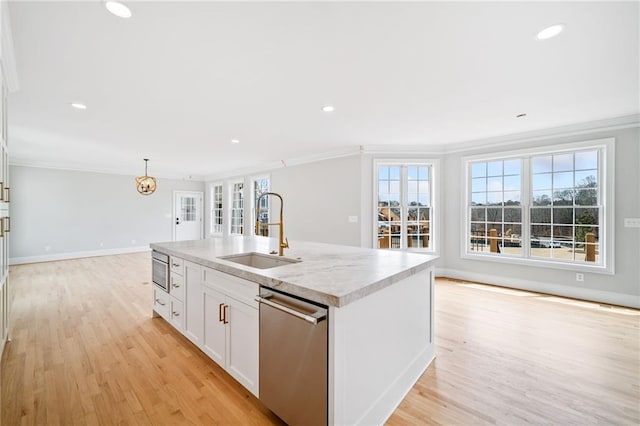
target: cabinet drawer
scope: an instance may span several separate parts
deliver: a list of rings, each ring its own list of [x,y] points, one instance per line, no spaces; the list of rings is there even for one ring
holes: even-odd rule
[[[169,319],[170,305],[170,295],[161,289],[154,287],[154,293],[153,295],[154,299],[153,310],[159,315],[164,318],[168,320]]]
[[[184,277],[175,273],[172,271],[170,275],[170,284],[169,282],[170,289],[169,291],[172,296],[181,301],[184,302],[185,298],[185,288]]]
[[[184,275],[184,260],[180,258],[174,257],[172,256],[170,259],[170,265],[171,271],[172,273],[176,273],[180,275]]]
[[[203,279],[204,285],[222,292],[239,300],[251,306],[257,307],[257,302],[254,301],[255,297],[259,292],[259,284],[225,273],[209,268],[204,268]]]
[[[176,328],[181,331],[184,329],[184,304],[180,301],[172,298],[170,305],[171,306],[170,313],[169,322]]]

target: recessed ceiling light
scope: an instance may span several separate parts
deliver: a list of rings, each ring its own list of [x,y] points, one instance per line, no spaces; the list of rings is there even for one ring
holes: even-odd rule
[[[72,102],[74,103],[69,104],[73,107],[77,109],[84,110],[88,109],[87,108],[87,106],[85,104],[76,102]]]
[[[552,38],[560,34],[563,30],[565,26],[564,24],[555,24],[546,28],[545,28],[539,32],[535,37],[539,40],[544,40]]]
[[[237,139],[233,139],[232,138],[231,143],[235,144],[239,144],[241,142]]]
[[[129,8],[125,5],[119,2],[115,1],[108,1],[104,4],[108,11],[117,16],[123,18],[131,18],[132,14]]]
[[[522,118],[527,116],[527,114],[525,113],[521,113],[517,115],[516,114],[516,118]]]
[[[335,109],[335,107],[331,105],[325,105],[327,106],[323,106],[322,109],[323,112],[333,112]]]

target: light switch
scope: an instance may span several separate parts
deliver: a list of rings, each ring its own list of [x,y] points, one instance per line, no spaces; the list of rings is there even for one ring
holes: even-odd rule
[[[627,227],[631,227],[640,228],[640,218],[625,218],[624,221],[624,226]]]
[[[348,216],[348,222],[351,223],[357,223],[358,221],[358,216]]]

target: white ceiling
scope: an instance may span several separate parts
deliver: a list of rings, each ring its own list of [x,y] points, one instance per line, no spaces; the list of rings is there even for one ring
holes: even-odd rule
[[[221,175],[266,164],[356,148],[360,145],[418,145],[432,147],[639,113],[639,14],[637,2],[542,3],[538,2],[408,3],[272,2],[128,2],[134,17],[122,20],[108,13],[101,2],[11,2],[10,7],[19,89],[9,97],[12,162],[137,174],[143,172],[143,158],[150,157],[149,174],[184,177]],[[567,29],[556,39],[537,41],[534,36],[542,28],[561,21]],[[89,105],[83,112],[68,106],[75,100]],[[328,114],[320,110],[326,104],[335,105],[335,112]],[[528,113],[526,118],[515,119],[518,113]]]

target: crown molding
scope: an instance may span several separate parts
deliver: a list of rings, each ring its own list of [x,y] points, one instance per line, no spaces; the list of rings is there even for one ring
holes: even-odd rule
[[[562,126],[514,134],[510,134],[483,139],[462,142],[449,145],[445,145],[442,153],[446,155],[451,154],[464,153],[491,148],[499,148],[510,145],[515,145],[546,140],[589,134],[596,132],[609,131],[640,127],[640,114],[629,115]]]
[[[12,158],[10,155],[9,162],[10,166],[42,168],[55,170],[66,171],[93,173],[128,176],[140,176],[140,169],[136,172],[113,168],[95,168],[82,166],[82,168],[74,164],[55,163],[51,162],[26,160],[18,158]],[[188,176],[162,173],[153,173],[154,177],[163,179],[205,182],[205,177],[201,176]]]

